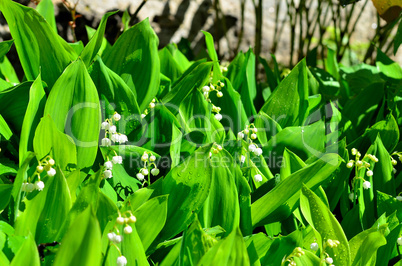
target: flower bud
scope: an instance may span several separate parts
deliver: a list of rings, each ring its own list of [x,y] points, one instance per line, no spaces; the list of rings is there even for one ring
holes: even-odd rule
[[[39,174],[43,172],[44,168],[43,166],[39,165],[36,167],[36,170]]]
[[[217,97],[219,98],[223,97],[223,93],[220,91],[217,92]]]
[[[399,237],[397,240],[397,244],[401,246],[402,244],[402,237]]]
[[[116,223],[121,225],[124,224],[124,217],[119,216],[119,217],[116,218]]]
[[[111,144],[111,140],[107,138],[103,138],[101,141],[101,145],[104,146],[110,146]]]
[[[262,176],[260,174],[256,174],[254,177],[254,180],[257,182],[261,182],[262,180]]]
[[[356,165],[357,167],[361,167],[363,164],[363,162],[359,160],[357,162],[356,160]]]
[[[312,244],[311,242],[310,248],[311,250],[316,251],[317,251],[319,247],[318,243],[314,242]]]
[[[113,232],[111,232],[107,234],[107,236],[110,242],[115,242],[115,238],[116,234]]]
[[[103,173],[105,178],[112,178],[112,171],[107,169],[108,170],[103,171],[105,172]]]
[[[34,184],[30,183],[29,182],[26,186],[26,191],[28,192],[32,192],[35,188]]]
[[[141,114],[141,117],[142,119],[146,117],[146,114]]]
[[[119,256],[117,259],[117,263],[116,261],[117,266],[126,266],[127,264],[127,259],[123,256]]]
[[[48,164],[52,166],[56,164],[55,163],[54,159],[49,159]]]
[[[258,129],[254,127],[253,130],[252,128],[253,133],[257,133],[258,131]]]
[[[155,168],[151,170],[151,174],[154,176],[157,176],[159,173],[160,172],[158,168]]]
[[[39,190],[37,191],[42,191],[44,189],[45,185],[43,181],[36,181],[35,184],[35,189]]]
[[[141,158],[141,160],[145,162],[146,161],[147,161],[149,157],[147,153],[145,152],[144,152]]]
[[[366,172],[367,177],[368,176],[369,177],[373,176],[373,171],[369,170]]]
[[[143,181],[144,179],[144,175],[140,173],[137,173],[136,176],[138,180]]]
[[[102,122],[101,125],[101,129],[106,130],[108,130],[110,125],[109,123],[105,121],[106,122]]]
[[[352,168],[354,163],[353,159],[352,161],[351,159],[346,165],[347,168]]]
[[[250,152],[254,152],[257,148],[255,144],[250,144],[248,147],[248,148]]]
[[[151,102],[149,105],[149,109],[150,107],[151,109],[155,108],[155,103]]]
[[[114,156],[112,159],[113,163],[116,164],[122,164],[122,157],[120,156]]]
[[[333,259],[331,257],[327,257],[325,260],[326,263],[328,264],[332,264],[333,263]]]
[[[251,135],[251,139],[253,139],[253,140],[257,139],[257,135],[254,133],[252,134]]]
[[[261,148],[257,148],[254,150],[254,154],[257,156],[263,155],[262,154],[263,152]]]
[[[132,232],[132,227],[130,225],[126,225],[124,228],[124,233],[127,234],[131,234]]]
[[[215,113],[215,117],[219,122],[222,118],[222,115],[218,113],[216,115]]]
[[[56,170],[53,168],[51,168],[48,172],[47,170],[47,175],[50,177],[52,177],[56,175]]]
[[[249,129],[245,129],[244,132],[245,134],[249,134]]]
[[[368,181],[364,181],[363,183],[363,187],[364,189],[368,189],[371,188],[371,183]]]
[[[136,221],[136,217],[132,215],[129,217],[129,222],[131,223],[135,223]]]
[[[140,170],[141,172],[144,176],[149,174],[149,173],[148,169],[144,168],[143,168]]]
[[[118,244],[122,242],[123,238],[124,237],[120,235],[116,235],[115,233],[114,242],[114,243]]]
[[[104,163],[105,168],[109,170],[111,170],[113,166],[113,163],[110,161],[108,161]]]
[[[221,147],[223,146],[217,145],[217,147],[218,151],[222,151],[223,148]]]
[[[204,92],[209,92],[210,90],[209,86],[204,86],[202,89],[203,92],[206,93]]]
[[[117,129],[115,125],[111,125],[113,126],[110,126],[108,131],[113,134],[117,132]]]
[[[398,195],[397,197],[396,195],[396,199],[399,201],[402,201],[402,196]]]
[[[238,132],[237,136],[239,137],[237,138],[243,139],[244,137],[244,133],[242,132]]]
[[[151,155],[149,158],[150,161],[153,162],[157,159],[156,158],[154,155]]]
[[[121,119],[121,115],[116,112],[113,116],[113,118],[115,121],[119,121]]]
[[[356,155],[357,153],[357,149],[356,148],[352,148],[351,153],[353,154],[351,155]]]
[[[246,158],[244,155],[241,155],[240,161],[242,162],[240,163],[244,163]]]

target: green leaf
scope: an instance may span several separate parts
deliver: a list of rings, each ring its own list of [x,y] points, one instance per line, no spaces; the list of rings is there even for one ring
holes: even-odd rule
[[[239,226],[240,216],[240,211],[238,198],[239,198],[235,181],[236,181],[236,174],[235,169],[233,166],[235,163],[231,155],[226,150],[222,150],[217,154],[213,154],[211,158],[212,166],[212,172],[210,189],[209,194],[203,205],[202,209],[200,210],[199,217],[200,222],[203,228],[208,228],[219,225],[227,232],[227,235]]]
[[[386,224],[378,227],[376,226],[370,229],[364,231],[352,238],[349,242],[351,253],[351,257],[352,265],[375,265],[377,255],[377,251],[380,247],[385,245],[387,242],[384,236],[385,232],[387,228]]]
[[[11,262],[10,266],[28,265],[37,266],[41,265],[38,250],[35,241],[32,235],[30,233],[27,237]]]
[[[5,120],[9,125],[14,133],[21,132],[24,116],[28,105],[29,99],[29,90],[33,82],[29,81],[20,84],[14,87],[10,87],[7,89],[0,92],[0,113]]]
[[[113,46],[111,51],[104,56],[104,61],[107,66],[122,77],[122,78],[131,89],[136,91],[137,97],[141,113],[146,109],[151,101],[158,93],[160,66],[158,54],[158,39],[151,27],[147,18],[128,30],[121,35]]]
[[[63,171],[66,170],[67,166],[70,164],[76,165],[77,163],[76,147],[72,139],[67,135],[61,132],[57,128],[51,117],[48,115],[42,118],[36,129],[33,141],[33,147],[36,154],[38,160],[43,159],[46,155],[50,154],[53,159],[55,160],[56,164],[60,166]]]
[[[208,251],[200,260],[198,264],[199,265],[243,265],[245,266],[250,265],[249,255],[248,257],[247,249],[240,231],[238,228],[232,231],[226,238],[220,241],[215,245],[211,248]]]
[[[334,261],[334,265],[350,265],[351,260],[350,249],[347,239],[343,231],[341,226],[327,206],[307,187],[304,184],[301,191],[300,200],[301,211],[308,222],[321,236],[323,243],[329,239],[338,241],[341,243],[335,248],[330,248],[324,249]]]
[[[165,104],[169,103],[169,107],[176,108],[174,114],[178,112],[177,107],[190,93],[194,88],[200,89],[207,81],[209,77],[211,71],[212,63],[205,63],[198,61],[191,66],[176,82],[173,86],[171,90],[161,101]]]
[[[54,31],[56,34],[57,32],[56,20],[55,17],[54,6],[51,0],[41,0],[37,6],[36,9],[38,12],[47,22]]]
[[[170,50],[166,47],[165,47],[159,51],[160,67],[160,72],[170,79],[173,83],[183,74],[184,70],[174,58],[172,55]]]
[[[90,40],[81,53],[80,56],[85,65],[88,67],[97,54],[102,45],[103,40],[106,26],[107,20],[110,16],[115,14],[118,12],[116,11],[114,12],[109,12],[104,15],[95,33]]]
[[[200,223],[196,218],[190,226],[184,233],[181,245],[180,254],[180,258],[179,256],[180,262],[184,265],[197,265],[200,260],[203,256],[217,241],[215,238],[209,235],[203,231]]]
[[[0,211],[3,211],[7,206],[9,202],[11,197],[11,193],[13,188],[13,185],[9,184],[0,184]]]
[[[103,100],[105,105],[105,118],[109,118],[113,115],[115,111],[119,113],[122,117],[122,118],[117,125],[119,129],[124,129],[118,131],[127,135],[135,128],[138,126],[140,118],[140,110],[136,98],[135,91],[133,92],[118,75],[106,66],[103,62],[100,57],[97,57],[90,69],[90,75],[99,93],[101,100]]]
[[[22,126],[20,139],[19,152],[19,160],[21,164],[24,157],[25,158],[28,151],[33,151],[33,142],[35,130],[39,123],[39,119],[42,117],[45,105],[46,99],[45,92],[42,85],[41,77],[39,74],[38,77],[34,82],[31,87],[29,93],[29,102],[25,114]]]
[[[89,206],[74,220],[62,241],[59,249],[56,255],[55,260],[53,265],[100,265],[102,255],[101,252],[101,234],[98,222],[94,213],[93,209]],[[127,241],[129,241],[129,237],[127,237]]]
[[[27,168],[28,168],[31,161],[35,156],[36,155],[32,152],[28,152],[28,153],[24,159],[18,170],[17,175],[14,181],[12,192],[13,202],[14,206],[12,216],[10,219],[14,222],[16,220],[19,209],[20,202],[21,198],[21,190],[22,184],[27,178]]]
[[[9,41],[4,41],[0,42],[0,58],[2,58],[8,53],[11,48],[13,43],[14,43],[14,40],[7,40]]]
[[[291,72],[278,86],[265,103],[261,110],[277,122],[283,128],[289,126],[298,126],[302,125],[307,114],[306,113],[308,106],[307,97],[308,99],[308,82],[305,58],[302,61],[297,64]]]
[[[143,245],[144,250],[147,250],[158,235],[164,226],[166,221],[168,201],[168,195],[158,196],[147,201],[138,208],[134,210],[132,209],[134,216],[138,219],[135,225],[138,234],[140,238]]]
[[[149,265],[149,264],[146,257],[144,248],[141,242],[141,240],[134,225],[131,226],[133,230],[131,234],[127,235],[124,236],[124,240],[121,245],[121,249],[122,253],[126,258],[128,262],[128,265],[137,265],[141,266],[145,265]],[[121,228],[120,232],[123,232],[123,228]]]
[[[77,166],[80,168],[91,167],[96,157],[100,127],[100,108],[99,97],[95,86],[90,77],[82,60],[78,59],[69,65],[57,81],[52,90],[46,103],[44,114],[50,116],[56,124],[57,129],[68,134],[74,141],[77,147]]]
[[[5,0],[0,2],[0,9],[6,19],[18,53],[25,75],[28,80],[34,80],[42,72],[42,78],[48,85],[50,89],[72,59],[73,61],[77,56],[73,50],[65,41],[61,39],[53,29],[38,12],[31,8],[23,6],[10,0]]]
[[[34,236],[38,243],[46,243],[54,241],[63,224],[71,205],[71,201],[70,194],[66,180],[60,168],[56,168],[56,175],[53,177],[47,177],[41,181],[45,182],[45,187],[43,191],[33,192],[27,195],[28,196],[24,199],[25,209],[17,218],[15,226],[16,233],[20,235],[26,235],[30,232]]]
[[[183,230],[190,223],[193,212],[198,212],[202,206],[208,195],[211,182],[212,167],[211,167],[209,159],[210,145],[197,149],[193,155],[189,157],[182,163],[171,170],[163,180],[163,189],[162,194],[169,194],[167,219],[164,227],[157,239],[157,243],[170,238]]]
[[[205,36],[206,45],[207,47],[208,53],[213,62],[213,76],[212,83],[214,83],[221,79],[223,77],[220,69],[218,57],[216,50],[215,51],[213,36],[209,33],[205,31],[202,31],[202,32]]]
[[[299,199],[298,191],[302,188],[302,184],[305,184],[309,187],[314,190],[321,184],[328,179],[337,168],[341,162],[339,156],[335,154],[327,154],[314,163],[294,173],[282,181],[270,191],[251,205],[251,210],[253,227],[278,221],[289,216],[293,210],[297,207],[297,203]],[[265,203],[270,202],[270,205]]]
[[[7,140],[9,140],[13,134],[7,123],[1,115],[0,116],[0,135],[1,135]]]

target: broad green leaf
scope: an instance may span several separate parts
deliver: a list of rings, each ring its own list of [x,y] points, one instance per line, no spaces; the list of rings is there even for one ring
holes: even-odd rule
[[[250,265],[249,255],[248,257],[247,249],[240,231],[238,228],[232,231],[226,238],[220,241],[211,248],[208,251],[200,260],[198,264],[199,265],[243,265],[245,266]]]
[[[60,247],[56,255],[55,260],[53,265],[100,265],[102,255],[101,252],[101,234],[98,221],[91,206],[88,206],[81,214],[77,216],[72,223],[64,238],[62,239]],[[127,241],[129,241],[129,237],[127,237]]]
[[[95,33],[90,40],[81,53],[80,56],[85,65],[88,67],[97,54],[102,45],[103,40],[106,26],[107,20],[111,15],[114,15],[117,11],[113,12],[109,12],[104,15]]]
[[[7,140],[9,140],[13,134],[7,123],[1,115],[0,116],[0,135],[4,137]]]
[[[29,81],[28,82],[24,82],[14,87],[10,87],[0,92],[0,114],[8,124],[12,131],[16,133],[21,131],[22,126],[25,113],[28,105],[29,99],[29,90],[33,82]]]
[[[38,243],[46,243],[54,241],[63,224],[71,205],[71,201],[70,194],[67,183],[63,174],[59,168],[56,168],[56,175],[53,177],[47,177],[42,180],[45,184],[44,190],[32,192],[24,199],[25,209],[17,218],[15,226],[16,233],[20,235],[27,235],[31,232]]]
[[[28,151],[33,151],[33,144],[34,134],[37,126],[43,114],[46,98],[45,92],[42,85],[41,77],[39,74],[38,77],[34,82],[31,87],[29,93],[29,101],[24,118],[22,126],[20,139],[19,150],[19,160],[21,165],[23,158],[25,158]]]
[[[95,159],[97,151],[100,126],[100,108],[99,97],[95,86],[90,77],[82,60],[78,59],[69,65],[54,85],[46,103],[44,114],[49,115],[53,120],[58,130],[65,132],[72,138],[77,148],[77,167],[82,168],[91,167]]]
[[[337,80],[339,80],[339,67],[336,56],[336,52],[328,47],[327,50],[327,57],[325,61],[325,68],[329,74],[333,76]]]
[[[152,243],[163,228],[166,221],[168,197],[167,195],[157,197],[153,198],[147,201],[138,208],[133,210],[133,214],[137,219],[135,226],[142,243],[145,251],[149,248]]]
[[[11,194],[13,187],[11,184],[0,184],[0,211],[3,211],[8,204],[10,200],[11,196]]]
[[[100,228],[100,231],[103,232],[107,225],[109,221],[115,219],[115,216],[118,211],[118,209],[115,203],[108,197],[103,193],[99,191],[98,196],[98,204],[97,202],[98,207],[96,211],[96,216],[98,220]]]
[[[366,230],[360,233],[354,237],[349,241],[351,256],[352,265],[375,265],[377,254],[377,249],[382,246],[383,246],[387,243],[384,236],[387,226],[383,225],[379,227],[376,227]]]
[[[326,248],[325,250],[331,258],[333,258],[335,265],[350,265],[351,261],[350,248],[346,237],[341,226],[327,206],[307,187],[303,185],[301,192],[300,201],[301,210],[305,218],[308,222],[321,236],[323,243],[329,239],[338,241],[341,243],[335,248]]]
[[[302,233],[298,230],[297,230],[286,236],[282,236],[276,237],[272,243],[271,242],[269,248],[261,260],[262,265],[267,265],[272,266],[280,264],[285,256],[287,256],[293,252],[296,247],[301,246],[302,242]]]
[[[337,168],[341,162],[339,156],[335,154],[326,154],[313,164],[309,165],[294,173],[282,181],[270,191],[251,205],[251,210],[253,227],[281,220],[289,216],[293,210],[297,207],[297,203],[299,199],[298,193],[304,183],[313,190],[314,190],[322,183],[327,180],[330,176]],[[270,202],[270,205],[265,203]]]
[[[36,129],[33,141],[33,148],[36,154],[38,160],[40,160],[49,154],[55,160],[56,164],[60,166],[63,171],[66,170],[67,166],[70,164],[76,165],[77,163],[76,147],[72,139],[67,135],[58,130],[56,126],[51,117],[48,115],[42,118]]]
[[[207,197],[199,214],[199,219],[203,228],[209,228],[218,225],[220,225],[228,234],[239,226],[240,215],[240,211],[238,198],[239,198],[236,185],[236,169],[233,167],[234,161],[230,154],[226,150],[218,151],[218,154],[213,154],[211,158],[212,170],[211,183],[208,197]]]
[[[201,32],[205,35],[205,39],[208,52],[210,58],[212,59],[213,63],[213,77],[212,82],[214,83],[218,81],[218,80],[222,78],[222,73],[220,69],[218,57],[216,50],[215,50],[213,37],[209,32],[203,31]]]
[[[281,126],[274,120],[262,111],[260,111],[258,115],[255,118],[254,126],[258,129],[257,135],[259,141],[262,145],[266,145],[270,139],[282,130]]]
[[[376,254],[377,256],[376,265],[379,265],[378,266],[387,264],[389,261],[391,259],[395,244],[400,236],[401,228],[402,230],[402,225],[399,225],[395,227],[397,228],[391,229],[391,231],[387,236],[386,234],[386,239],[387,243],[379,248]],[[399,220],[397,220],[398,222],[399,224]]]
[[[160,71],[174,83],[183,73],[184,72],[182,66],[180,66],[178,62],[174,59],[170,51],[167,47],[165,47],[159,51],[160,67]]]
[[[27,238],[25,240],[13,259],[10,265],[13,266],[26,265],[37,266],[41,265],[38,250],[35,241],[32,235],[30,233]]]
[[[55,17],[54,6],[51,0],[41,0],[37,6],[36,9],[38,12],[46,21],[54,31],[56,34],[57,32],[56,20]]]
[[[121,248],[122,253],[126,258],[128,262],[128,265],[132,265],[145,266],[149,265],[149,264],[146,257],[144,248],[141,242],[141,240],[137,232],[135,225],[130,225],[133,229],[132,233],[128,235],[124,235],[124,240],[122,241]],[[122,226],[120,232],[124,232]]]
[[[3,58],[9,51],[12,46],[12,45],[14,42],[14,40],[7,40],[9,41],[4,41],[0,42],[0,58]]]
[[[310,156],[320,157],[325,147],[326,140],[325,131],[325,123],[321,120],[320,120],[310,125],[298,127],[288,127],[282,130],[270,139],[266,145],[262,146],[263,154],[269,158],[272,162],[267,162],[274,171],[278,166],[276,162],[281,161],[281,156],[286,148],[293,152],[303,160],[307,160]]]
[[[35,156],[36,155],[32,152],[28,152],[28,153],[24,159],[18,170],[17,175],[15,179],[13,184],[12,195],[14,208],[10,218],[14,223],[16,219],[19,209],[19,207],[21,199],[21,190],[22,184],[27,178],[27,170],[31,161]]]
[[[200,61],[193,64],[176,82],[173,86],[170,92],[162,99],[162,103],[169,104],[168,107],[177,113],[177,108],[180,104],[190,93],[194,88],[200,89],[206,82],[209,77],[211,71],[212,63],[208,62],[209,63],[204,63]]]
[[[24,70],[27,80],[34,80],[41,72],[43,80],[48,84],[50,89],[69,63],[77,57],[72,48],[63,40],[57,34],[53,29],[37,11],[31,8],[23,6],[10,0],[5,0],[0,2],[0,9],[6,19],[18,53],[21,64]]]
[[[208,195],[211,181],[212,168],[210,164],[209,154],[211,146],[209,145],[197,150],[192,156],[188,158],[182,163],[171,170],[163,180],[163,190],[162,194],[169,194],[168,203],[168,210],[166,224],[157,239],[157,243],[163,240],[167,240],[183,230],[190,222],[194,212],[198,212],[201,208]]]
[[[377,49],[377,54],[376,65],[379,71],[381,76],[385,77],[385,79],[387,79],[391,80],[400,84],[402,79],[402,69],[399,63],[392,60],[384,53],[379,49]]]
[[[98,172],[93,175],[89,177],[86,184],[83,187],[78,195],[76,200],[65,219],[62,227],[58,230],[57,234],[56,241],[61,241],[64,236],[65,236],[67,231],[72,230],[72,224],[76,223],[76,221],[85,211],[92,213],[92,209],[90,212],[88,209],[94,208],[93,212],[96,212],[99,194],[99,185],[101,178],[101,174],[99,170]],[[98,222],[96,222],[98,227],[99,227]]]
[[[179,261],[180,259],[180,264],[187,265],[197,265],[200,260],[205,253],[218,241],[206,233],[202,229],[200,222],[196,218],[187,230],[185,230],[182,240]]]
[[[306,163],[301,160],[298,156],[289,150],[285,148],[283,155],[282,166],[280,170],[280,176],[281,180],[283,180],[295,172],[301,169],[306,166]]]
[[[105,109],[105,118],[111,118],[115,111],[119,113],[123,118],[117,123],[118,131],[127,135],[135,128],[138,126],[140,118],[140,112],[135,93],[128,87],[120,77],[103,63],[100,57],[97,57],[90,69],[90,75],[100,95],[100,99],[104,101]]]
[[[308,99],[308,85],[306,65],[306,61],[303,60],[297,64],[292,71],[278,86],[265,103],[261,110],[277,122],[283,128],[289,126],[298,126],[302,125],[307,114],[306,113],[308,106],[307,97]]]
[[[248,122],[247,116],[241,95],[233,88],[231,83],[226,77],[221,80],[225,85],[221,90],[223,97],[219,98],[211,92],[210,97],[213,104],[221,108],[220,114],[222,114],[223,118],[220,122],[226,131],[230,129],[236,133],[242,131]]]
[[[122,78],[131,89],[136,91],[137,99],[140,107],[140,111],[143,112],[151,101],[157,95],[160,80],[159,79],[160,66],[158,52],[158,46],[159,40],[149,24],[149,20],[145,19],[128,30],[121,35],[113,46],[111,51],[104,56],[104,61],[107,66],[122,77]]]

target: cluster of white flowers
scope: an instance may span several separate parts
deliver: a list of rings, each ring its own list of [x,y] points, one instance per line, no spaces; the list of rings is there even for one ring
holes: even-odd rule
[[[253,141],[257,139],[257,135],[258,129],[253,125],[255,124],[251,124],[246,126],[246,129],[242,130],[243,131],[238,132],[237,136],[239,140],[244,139],[246,136],[246,139],[249,145],[248,146],[248,150],[253,153],[257,156],[259,156],[263,153],[262,149],[257,146]]]
[[[141,118],[145,118],[146,116],[147,115],[148,115],[151,109],[155,108],[156,104],[156,99],[154,98],[148,106],[148,108],[144,110],[145,111],[141,114]]]
[[[109,157],[108,159],[104,164],[104,170],[103,174],[104,178],[112,178],[112,169],[114,164],[122,164],[123,161],[122,156],[118,156],[116,153],[115,156],[112,157],[112,160],[109,160]]]
[[[118,244],[122,242],[123,241],[123,237],[120,233],[116,226],[114,228],[115,231],[110,231],[107,235],[108,238],[111,244],[112,245],[117,249],[120,254],[120,255],[117,259],[117,265],[121,266],[125,266],[127,263],[127,259],[122,255],[120,250],[116,244]],[[130,224],[136,222],[136,218],[129,210],[124,217],[119,214],[119,216],[116,220],[116,224],[120,225],[124,225],[124,229],[123,230],[125,234],[131,234],[133,230]]]
[[[371,164],[363,160],[366,158],[370,159],[373,163],[377,163],[378,162],[378,158],[374,155],[370,154],[366,154],[361,160],[361,154],[356,148],[352,148],[351,153],[355,156],[355,160],[351,160],[346,164],[347,168],[357,167],[355,168],[359,170],[363,168],[366,168],[366,174],[369,178],[373,176],[373,172],[370,168]],[[368,189],[371,188],[371,183],[368,181],[360,177],[355,177],[363,179],[363,183],[362,185],[364,189]],[[353,199],[354,195],[348,195],[350,196],[348,197]]]
[[[219,81],[215,84],[210,83],[210,84],[203,87],[202,90],[204,96],[207,101],[212,104],[212,108],[212,112],[215,113],[215,117],[219,122],[222,118],[222,115],[220,114],[221,108],[213,104],[212,103],[209,97],[210,92],[215,91],[216,91],[216,96],[219,98],[223,97],[223,94],[221,90],[225,85],[223,82]]]
[[[301,249],[303,248],[297,247],[296,247],[291,254],[284,259],[284,261],[286,261],[290,263],[287,265],[296,266],[296,263],[293,258],[296,257],[300,257],[306,253]]]
[[[116,127],[113,123],[113,121],[117,122],[121,119],[121,115],[116,112],[115,112],[112,118],[113,119],[106,119],[103,123],[102,121],[101,128],[106,131],[105,132],[105,136],[101,141],[101,145],[104,146],[111,146],[112,142],[122,144],[126,143],[128,140],[126,135],[117,132],[117,128]]]
[[[39,162],[38,161],[38,166],[37,166],[35,171],[32,176],[28,178],[27,182],[23,182],[21,188],[22,192],[31,192],[35,190],[41,191],[44,189],[45,185],[43,181],[41,181],[41,174],[45,172],[46,172],[47,176],[52,177],[56,175],[56,170],[52,167],[56,164],[55,163],[54,159],[49,156],[46,156],[46,157]],[[36,176],[37,178],[36,182],[31,184],[30,180],[33,180]]]
[[[159,173],[160,172],[155,163],[156,159],[156,156],[149,152],[144,152],[142,156],[141,157],[141,161],[145,163],[144,164],[143,168],[141,168],[139,173],[137,173],[136,178],[137,176],[138,180],[143,181],[148,174],[149,177],[149,173],[153,175],[153,176],[157,176]],[[151,170],[148,168],[153,167]]]

